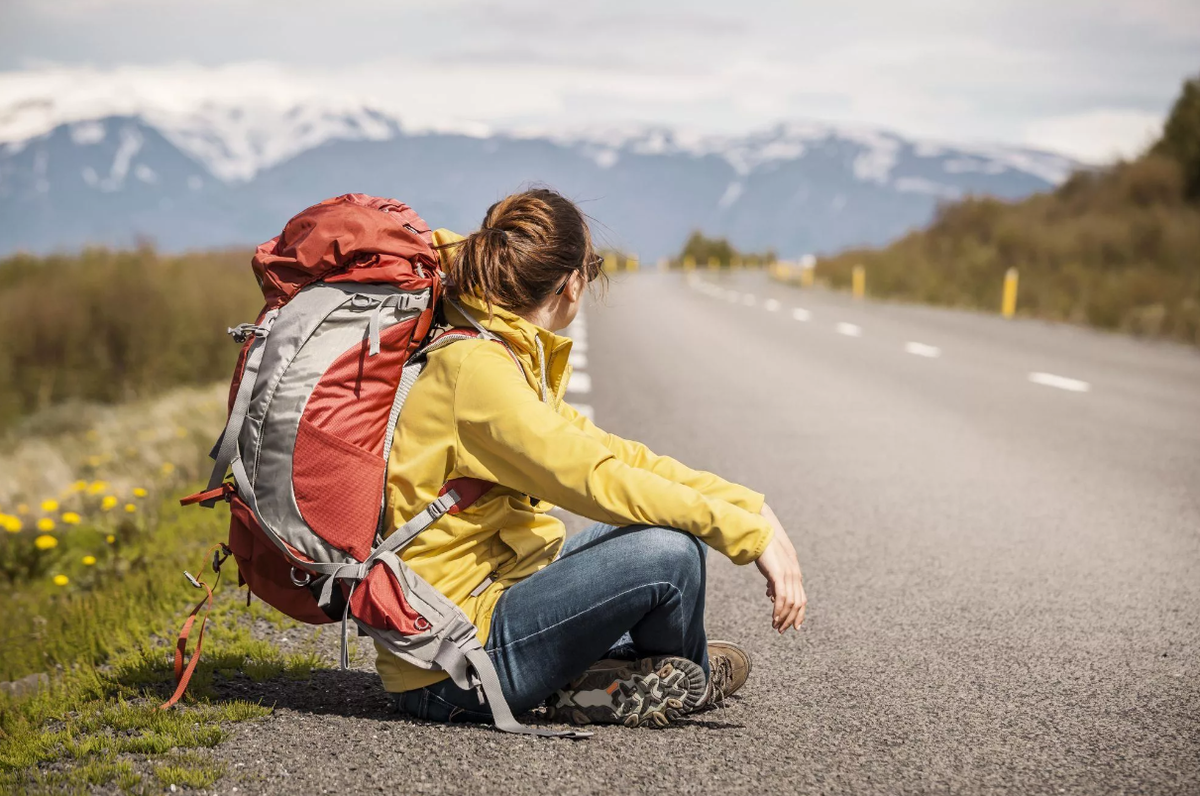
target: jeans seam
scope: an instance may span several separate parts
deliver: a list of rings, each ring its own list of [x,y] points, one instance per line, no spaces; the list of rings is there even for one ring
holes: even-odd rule
[[[501,646],[488,650],[489,654],[493,652],[501,652],[514,645],[528,640],[588,613],[624,596],[643,588],[661,585],[666,585],[682,598],[682,592],[674,583],[663,581],[640,584],[610,597],[601,602],[590,606],[584,610],[573,614],[552,625],[542,628],[521,638],[510,641]]]

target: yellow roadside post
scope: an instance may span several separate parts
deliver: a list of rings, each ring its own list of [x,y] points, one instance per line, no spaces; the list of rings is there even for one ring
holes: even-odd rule
[[[815,280],[815,266],[809,266],[807,267],[802,267],[800,273],[800,283],[802,287],[807,288],[813,287]]]
[[[708,259],[707,266],[709,270],[717,270],[720,265],[719,260],[715,257],[711,255]]]
[[[862,299],[865,295],[865,289],[866,279],[864,266],[860,265],[856,265],[853,269],[852,274],[852,291],[855,299]]]
[[[628,254],[626,261],[626,270],[628,271],[635,272],[639,270],[639,260],[637,254]]]
[[[608,273],[614,273],[617,269],[617,262],[615,254],[611,252],[604,254],[604,259],[603,270]]]
[[[695,257],[689,254],[683,258],[683,267],[685,271],[691,271],[695,270],[696,266],[696,262]]]
[[[1018,270],[1014,267],[1010,267],[1006,272],[1004,280],[1002,303],[1002,316],[1007,319],[1013,318],[1015,314],[1017,300],[1018,282]]]

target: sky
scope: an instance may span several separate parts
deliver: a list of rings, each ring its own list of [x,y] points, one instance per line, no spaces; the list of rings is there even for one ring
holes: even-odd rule
[[[1135,154],[1152,141],[1184,78],[1200,73],[1200,2],[1193,0],[840,0],[836,2],[741,0],[558,2],[551,0],[388,2],[384,0],[0,0],[0,123],[16,104],[37,101],[39,94],[149,93],[161,103],[252,102],[259,98],[369,98],[416,128],[577,130],[585,128],[653,124],[699,132],[743,133],[784,121],[807,120],[880,128],[940,142],[1018,144],[1060,152],[1092,163]]]

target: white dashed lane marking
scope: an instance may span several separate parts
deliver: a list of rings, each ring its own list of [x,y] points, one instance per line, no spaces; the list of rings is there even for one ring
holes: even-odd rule
[[[840,334],[851,337],[861,337],[862,333],[861,327],[852,323],[840,322],[836,324],[836,331]]]
[[[715,298],[723,298],[731,303],[738,303],[748,306],[755,306],[758,300],[751,292],[744,294],[736,290],[724,288],[689,274],[688,284]],[[1091,391],[1091,385],[1085,381],[1043,372],[1030,372],[1027,377],[1030,382],[1068,391],[1085,393]],[[903,349],[906,353],[927,358],[941,358],[942,350],[937,346],[914,341],[907,341]],[[586,373],[575,373],[568,391],[584,393],[591,391],[591,380]],[[856,338],[862,337],[863,331],[859,325],[847,322],[838,322],[835,326],[836,332],[844,336]],[[587,350],[585,334],[582,340],[577,340],[572,355],[572,364],[580,368],[586,365],[586,357],[581,355]],[[791,316],[795,321],[806,322],[811,320],[812,314],[808,309],[796,307],[791,309]],[[777,299],[766,299],[762,304],[767,312],[778,312],[782,307]],[[575,351],[580,353],[580,362],[576,363]]]
[[[1074,392],[1090,392],[1091,386],[1088,382],[1043,372],[1030,372],[1027,379],[1033,383]]]
[[[589,374],[584,372],[576,372],[572,374],[568,387],[568,392],[573,393],[586,394],[591,392],[592,384],[591,379]]]
[[[918,342],[906,342],[904,349],[907,353],[928,358],[937,358],[941,356],[941,349],[935,346],[930,345]]]
[[[569,357],[569,362],[573,369],[587,368],[587,355],[573,347],[572,351]]]

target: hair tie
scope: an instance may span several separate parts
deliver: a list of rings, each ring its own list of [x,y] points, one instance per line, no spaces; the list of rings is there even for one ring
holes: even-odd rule
[[[505,243],[509,243],[509,237],[507,231],[499,228],[483,227],[483,230],[489,232],[494,232],[499,233],[502,237]]]

